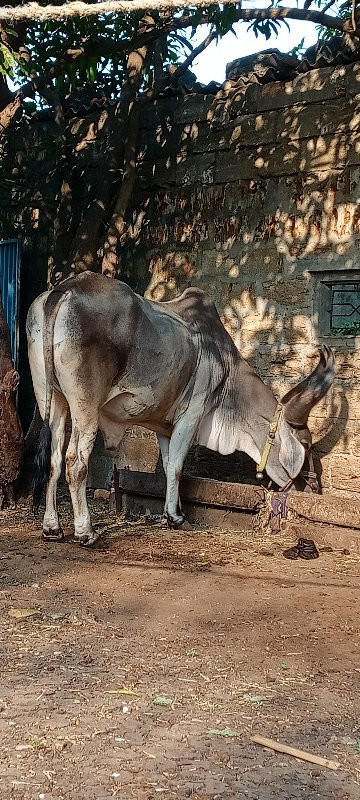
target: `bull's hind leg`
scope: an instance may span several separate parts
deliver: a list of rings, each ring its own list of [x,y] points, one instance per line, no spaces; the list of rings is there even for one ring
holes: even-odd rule
[[[54,392],[53,397],[50,416],[51,440],[51,451],[50,472],[49,479],[46,490],[46,496],[45,513],[43,519],[43,539],[52,541],[61,540],[63,537],[63,532],[59,523],[57,507],[57,486],[61,471],[65,432],[66,421],[68,408],[66,401],[62,396]]]
[[[82,545],[92,545],[98,537],[92,526],[86,496],[86,487],[88,471],[88,463],[94,444],[98,428],[98,423],[93,420],[87,420],[84,430],[80,430],[73,420],[73,428],[69,444],[66,455],[66,478],[68,482],[73,507],[74,519],[75,536]]]

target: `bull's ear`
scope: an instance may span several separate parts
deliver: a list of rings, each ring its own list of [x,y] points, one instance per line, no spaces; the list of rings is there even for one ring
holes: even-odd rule
[[[285,395],[281,400],[284,410],[284,417],[290,425],[299,426],[306,426],[311,409],[323,398],[333,383],[335,372],[335,361],[334,354],[331,348],[325,345],[319,348],[320,357],[318,365],[313,372]]]
[[[293,479],[299,474],[304,462],[305,456],[305,448],[299,441],[287,423],[281,418],[279,425],[279,432],[280,442],[279,459],[281,464],[284,468],[291,479]]]
[[[20,374],[14,369],[10,369],[5,375],[3,380],[3,384],[5,391],[11,392],[15,392],[19,386],[20,378]]]

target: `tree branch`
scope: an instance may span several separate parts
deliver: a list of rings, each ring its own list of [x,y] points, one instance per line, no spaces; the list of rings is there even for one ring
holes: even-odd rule
[[[329,0],[329,1],[326,5],[322,10],[322,13],[326,14],[325,13],[338,1],[336,0]]]
[[[173,82],[183,75],[196,58],[215,40],[218,34],[215,30],[210,32],[206,38],[195,48],[192,51],[186,59],[176,69],[171,76],[171,82]]]
[[[353,30],[355,33],[357,30],[357,9],[356,11],[357,0],[352,0],[352,9],[351,18]]]
[[[59,6],[48,5],[44,6],[34,2],[12,8],[1,8],[0,13],[0,19],[13,22],[20,20],[39,21],[67,19],[71,17],[83,17],[94,16],[106,13],[131,13],[148,8],[148,0],[109,0],[102,2],[88,4],[79,0],[72,0],[72,2]],[[353,31],[351,19],[344,20],[340,18],[327,15],[322,11],[282,7],[271,7],[266,9],[247,9],[237,8],[236,21],[249,21],[270,19],[274,20],[289,19],[307,21],[345,32]],[[159,11],[178,10],[188,6],[188,0],[152,0],[152,11]],[[193,14],[188,14],[172,22],[176,23],[176,28],[182,28],[192,24]],[[197,8],[207,8],[210,0],[193,0],[192,5]],[[202,19],[196,24],[205,24],[209,22],[208,15],[204,14]],[[237,0],[222,0],[222,5],[237,4]]]
[[[150,22],[145,31],[131,39],[116,40],[112,39],[96,40],[89,40],[84,42],[82,46],[67,49],[61,57],[51,65],[49,69],[38,75],[33,73],[31,79],[23,84],[18,91],[25,97],[33,96],[37,92],[42,93],[42,88],[48,86],[51,81],[66,71],[71,64],[83,58],[95,57],[100,58],[104,57],[113,58],[127,52],[131,52],[139,51],[142,47],[164,35],[164,26],[160,26],[157,30]]]
[[[352,24],[350,19],[345,20],[339,17],[331,16],[317,10],[280,7],[271,7],[266,9],[237,9],[236,16],[234,22],[245,21],[264,20],[268,19],[275,20],[289,20],[306,21],[343,32],[352,32]],[[199,20],[192,14],[185,14],[178,19],[172,20],[172,29],[174,30],[206,24],[210,24],[208,15],[204,14]],[[225,4],[231,0],[224,0]]]
[[[0,112],[0,135],[3,135],[10,126],[14,120],[21,108],[22,101],[19,95]]]

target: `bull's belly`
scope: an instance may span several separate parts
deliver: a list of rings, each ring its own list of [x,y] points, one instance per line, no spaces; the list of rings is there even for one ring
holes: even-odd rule
[[[156,403],[153,393],[147,387],[134,391],[123,391],[118,395],[107,401],[100,410],[99,417],[99,426],[104,437],[105,445],[108,450],[113,450],[118,447],[126,430],[134,425],[146,428],[162,435],[170,436],[172,431],[172,424],[167,418],[169,411],[164,403]]]

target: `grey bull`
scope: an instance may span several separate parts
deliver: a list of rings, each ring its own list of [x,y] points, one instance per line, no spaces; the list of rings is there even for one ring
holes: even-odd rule
[[[179,498],[179,484],[185,459],[192,444],[197,443],[224,454],[242,450],[258,463],[269,441],[269,427],[272,437],[266,460],[266,473],[281,488],[300,473],[311,444],[307,421],[311,409],[330,388],[334,375],[334,356],[329,348],[322,348],[319,365],[312,374],[291,391],[284,403],[279,404],[271,391],[242,357],[222,324],[214,305],[202,290],[191,287],[175,300],[162,303],[147,300],[133,292],[127,285],[86,271],[37,298],[29,310],[27,324],[29,358],[35,395],[44,424],[39,442],[34,483],[34,504],[38,505],[46,484],[46,506],[43,522],[43,538],[59,540],[62,536],[56,504],[56,491],[62,464],[66,418],[70,411],[72,431],[66,454],[66,475],[73,505],[75,536],[82,544],[91,545],[97,538],[91,523],[86,497],[88,463],[98,429],[102,431],[106,448],[115,453],[127,428],[135,423],[157,433],[167,483],[165,512],[170,526],[179,526],[184,521]]]

